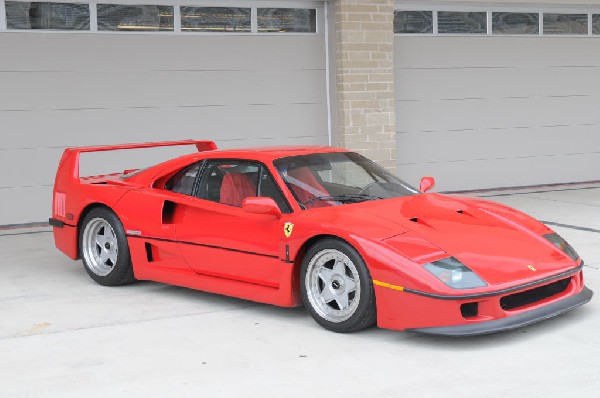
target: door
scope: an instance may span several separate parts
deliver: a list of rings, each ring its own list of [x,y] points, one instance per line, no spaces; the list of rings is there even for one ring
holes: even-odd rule
[[[278,287],[282,263],[279,256],[279,243],[283,236],[283,221],[272,215],[251,214],[241,209],[243,198],[257,196],[268,196],[273,198],[279,205],[283,213],[290,213],[289,207],[266,168],[259,163],[245,160],[231,160],[217,159],[207,161],[199,181],[194,197],[190,197],[184,204],[185,209],[182,220],[176,224],[176,235],[183,255],[191,268],[197,273],[273,287]]]

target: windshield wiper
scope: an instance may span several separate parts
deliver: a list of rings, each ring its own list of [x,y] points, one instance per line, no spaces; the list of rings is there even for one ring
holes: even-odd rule
[[[303,205],[304,205],[318,201],[326,201],[349,202],[360,202],[370,200],[383,199],[383,198],[376,196],[364,194],[342,194],[340,195],[327,195],[315,197],[301,203]]]

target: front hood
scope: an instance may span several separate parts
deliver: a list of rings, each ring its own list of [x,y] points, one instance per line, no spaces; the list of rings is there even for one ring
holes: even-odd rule
[[[383,219],[387,226],[396,225],[390,232],[390,237],[394,231],[396,236],[391,239],[398,244],[391,245],[401,252],[403,235],[410,236],[418,235],[449,255],[457,258],[484,279],[488,284],[495,285],[517,280],[552,275],[574,266],[573,261],[541,236],[552,231],[531,217],[508,207],[483,200],[435,194],[422,194],[404,198],[367,202],[361,204],[360,208],[374,224]]]

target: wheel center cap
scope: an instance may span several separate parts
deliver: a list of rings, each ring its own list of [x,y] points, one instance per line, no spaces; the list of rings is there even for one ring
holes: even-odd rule
[[[343,280],[340,276],[336,275],[332,280],[331,285],[332,289],[337,292],[344,289],[344,284]]]

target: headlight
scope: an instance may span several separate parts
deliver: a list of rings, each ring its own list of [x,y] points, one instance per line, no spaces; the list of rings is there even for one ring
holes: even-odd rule
[[[566,242],[562,237],[555,233],[547,234],[542,236],[549,241],[554,245],[561,250],[574,261],[578,260],[579,256],[569,243]]]
[[[450,287],[456,289],[466,289],[486,286],[487,285],[480,277],[454,257],[451,257],[432,262],[424,265],[425,268],[445,284]]]

